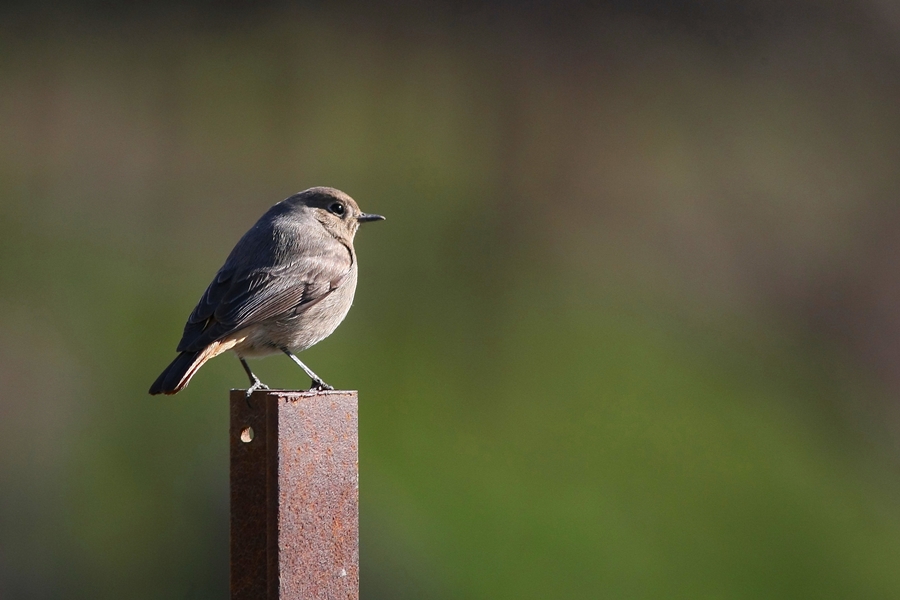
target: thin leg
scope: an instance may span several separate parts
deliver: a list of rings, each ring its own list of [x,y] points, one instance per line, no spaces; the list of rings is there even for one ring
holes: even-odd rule
[[[310,377],[314,385],[309,389],[324,390],[333,390],[334,388],[327,384],[305,365],[287,348],[285,347],[281,348],[281,350],[303,369],[306,374]]]
[[[250,380],[251,384],[247,390],[246,395],[248,402],[253,392],[260,390],[265,390],[269,389],[267,385],[263,384],[260,380],[251,370],[245,359],[242,357],[238,357],[241,363]]]

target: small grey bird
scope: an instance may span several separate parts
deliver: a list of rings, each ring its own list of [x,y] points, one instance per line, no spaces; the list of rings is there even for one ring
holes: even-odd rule
[[[149,394],[174,394],[186,387],[193,376],[206,361],[230,349],[236,353],[251,382],[247,395],[258,389],[268,389],[250,369],[245,358],[284,352],[312,378],[313,389],[333,389],[299,360],[292,352],[305,350],[330,335],[344,319],[352,303],[357,282],[357,262],[353,241],[360,223],[385,219],[379,215],[362,213],[353,199],[339,190],[326,187],[314,187],[289,197],[271,207],[238,242],[189,317],[177,349],[178,355],[150,387]]]

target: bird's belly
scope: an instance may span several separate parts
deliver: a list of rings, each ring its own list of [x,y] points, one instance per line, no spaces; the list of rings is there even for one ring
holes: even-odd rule
[[[296,352],[300,352],[312,346],[330,335],[345,318],[352,304],[355,292],[356,278],[354,274],[338,288],[334,290],[323,299],[295,315],[277,318],[246,328],[247,338],[234,349],[239,355],[247,357],[263,356],[278,352],[284,347]]]
[[[353,301],[355,286],[342,286],[314,305],[295,317],[278,322],[274,324],[276,338],[284,339],[284,346],[299,352],[308,348],[332,334],[344,319],[348,313]]]

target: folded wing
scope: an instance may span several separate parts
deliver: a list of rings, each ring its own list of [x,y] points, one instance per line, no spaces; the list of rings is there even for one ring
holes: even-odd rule
[[[336,242],[314,254],[294,256],[292,262],[274,266],[246,269],[227,261],[206,290],[186,323],[182,339],[177,348],[179,352],[197,352],[214,342],[250,325],[302,312],[340,287],[352,268],[352,256],[348,247]]]

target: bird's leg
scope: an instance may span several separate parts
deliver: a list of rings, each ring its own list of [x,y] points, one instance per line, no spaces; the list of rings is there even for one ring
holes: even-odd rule
[[[250,380],[251,384],[246,393],[248,404],[252,393],[258,390],[269,390],[268,386],[262,383],[258,377],[253,373],[246,361],[243,357],[238,357],[241,363]]]
[[[309,389],[322,390],[333,390],[334,388],[326,383],[305,365],[286,347],[282,347],[281,350],[303,369],[306,374],[310,377],[314,385]]]

